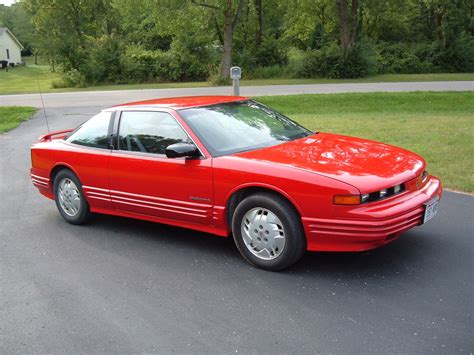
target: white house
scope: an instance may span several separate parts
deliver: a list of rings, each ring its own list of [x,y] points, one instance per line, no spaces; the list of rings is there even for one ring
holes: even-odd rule
[[[24,47],[22,45],[9,29],[5,27],[0,27],[0,61],[6,61],[10,64],[12,63],[15,65],[21,64],[21,51]]]

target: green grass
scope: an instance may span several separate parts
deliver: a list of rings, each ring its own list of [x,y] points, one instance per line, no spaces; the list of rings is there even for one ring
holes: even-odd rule
[[[20,125],[20,123],[24,121],[29,119],[36,111],[36,109],[32,107],[25,107],[7,106],[5,107],[0,107],[0,133],[6,132],[15,128]]]
[[[53,91],[51,86],[53,81],[59,79],[60,75],[56,73],[52,73],[49,68],[49,66],[21,66],[10,68],[7,73],[6,70],[0,70],[0,94],[38,93],[38,83],[42,92],[49,92]]]
[[[309,84],[313,84],[362,83],[393,82],[419,82],[442,81],[470,81],[474,80],[474,73],[433,73],[429,74],[389,74],[379,75],[356,79],[327,79],[323,78],[305,79],[284,79],[286,78],[242,80],[242,86],[273,85],[288,85]]]
[[[81,88],[62,88],[56,89],[52,87],[53,81],[59,81],[61,77],[59,73],[54,73],[50,71],[50,67],[39,58],[40,66],[33,65],[34,61],[34,57],[28,57],[26,61],[28,66],[20,67],[10,68],[8,72],[4,70],[0,70],[0,95],[9,94],[38,93],[38,81],[42,92],[63,92],[86,91],[115,90],[148,89],[186,88],[197,87],[209,87],[209,82],[156,83],[136,84],[112,84],[92,86]],[[449,81],[474,80],[474,73],[457,73],[453,74],[406,74],[397,75],[393,74],[385,75],[381,75],[360,79],[346,79],[342,80],[334,79],[288,79],[282,78],[266,79],[242,80],[242,86],[279,85],[314,84],[335,83],[354,83],[365,82],[369,83],[378,82],[437,81]]]
[[[430,173],[439,176],[446,187],[456,190],[474,193],[474,92],[443,92],[437,93],[419,92],[417,93],[381,93],[359,94],[306,95],[259,97],[255,99],[279,110],[312,130],[337,133],[367,138],[402,147],[420,154],[426,159]]]

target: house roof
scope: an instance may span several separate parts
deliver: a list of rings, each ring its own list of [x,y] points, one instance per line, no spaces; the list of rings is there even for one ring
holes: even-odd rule
[[[0,27],[0,36],[4,34],[4,33],[8,33],[12,38],[18,45],[21,48],[19,49],[23,49],[24,48],[20,41],[19,41],[7,27]]]
[[[189,96],[185,97],[163,98],[143,101],[132,102],[119,105],[113,107],[134,106],[139,106],[158,107],[165,108],[180,109],[192,107],[212,105],[222,103],[233,102],[237,101],[248,100],[248,97],[236,96]]]

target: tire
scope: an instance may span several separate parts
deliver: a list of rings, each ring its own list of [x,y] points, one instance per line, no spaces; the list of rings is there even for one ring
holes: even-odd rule
[[[90,210],[89,205],[84,196],[82,185],[76,175],[71,170],[63,169],[57,173],[54,179],[53,186],[56,205],[63,218],[69,223],[77,225],[85,223],[90,215]]]
[[[259,268],[271,271],[278,271],[289,267],[301,259],[306,249],[306,239],[299,215],[293,206],[284,198],[276,194],[263,192],[250,195],[238,204],[232,219],[232,228],[234,241],[240,253],[247,262]]]

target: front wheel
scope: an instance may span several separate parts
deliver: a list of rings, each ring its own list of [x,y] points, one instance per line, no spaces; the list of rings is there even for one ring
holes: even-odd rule
[[[59,172],[55,177],[53,185],[54,189],[55,201],[58,209],[63,218],[68,222],[72,224],[81,224],[85,222],[90,215],[89,206],[84,196],[81,183],[74,173],[70,170],[64,169]]]
[[[281,196],[270,193],[257,193],[245,198],[236,208],[232,221],[232,229],[235,243],[240,253],[248,262],[257,267],[272,271],[282,270],[297,262],[303,255],[306,249],[306,241],[299,215],[291,204]]]

